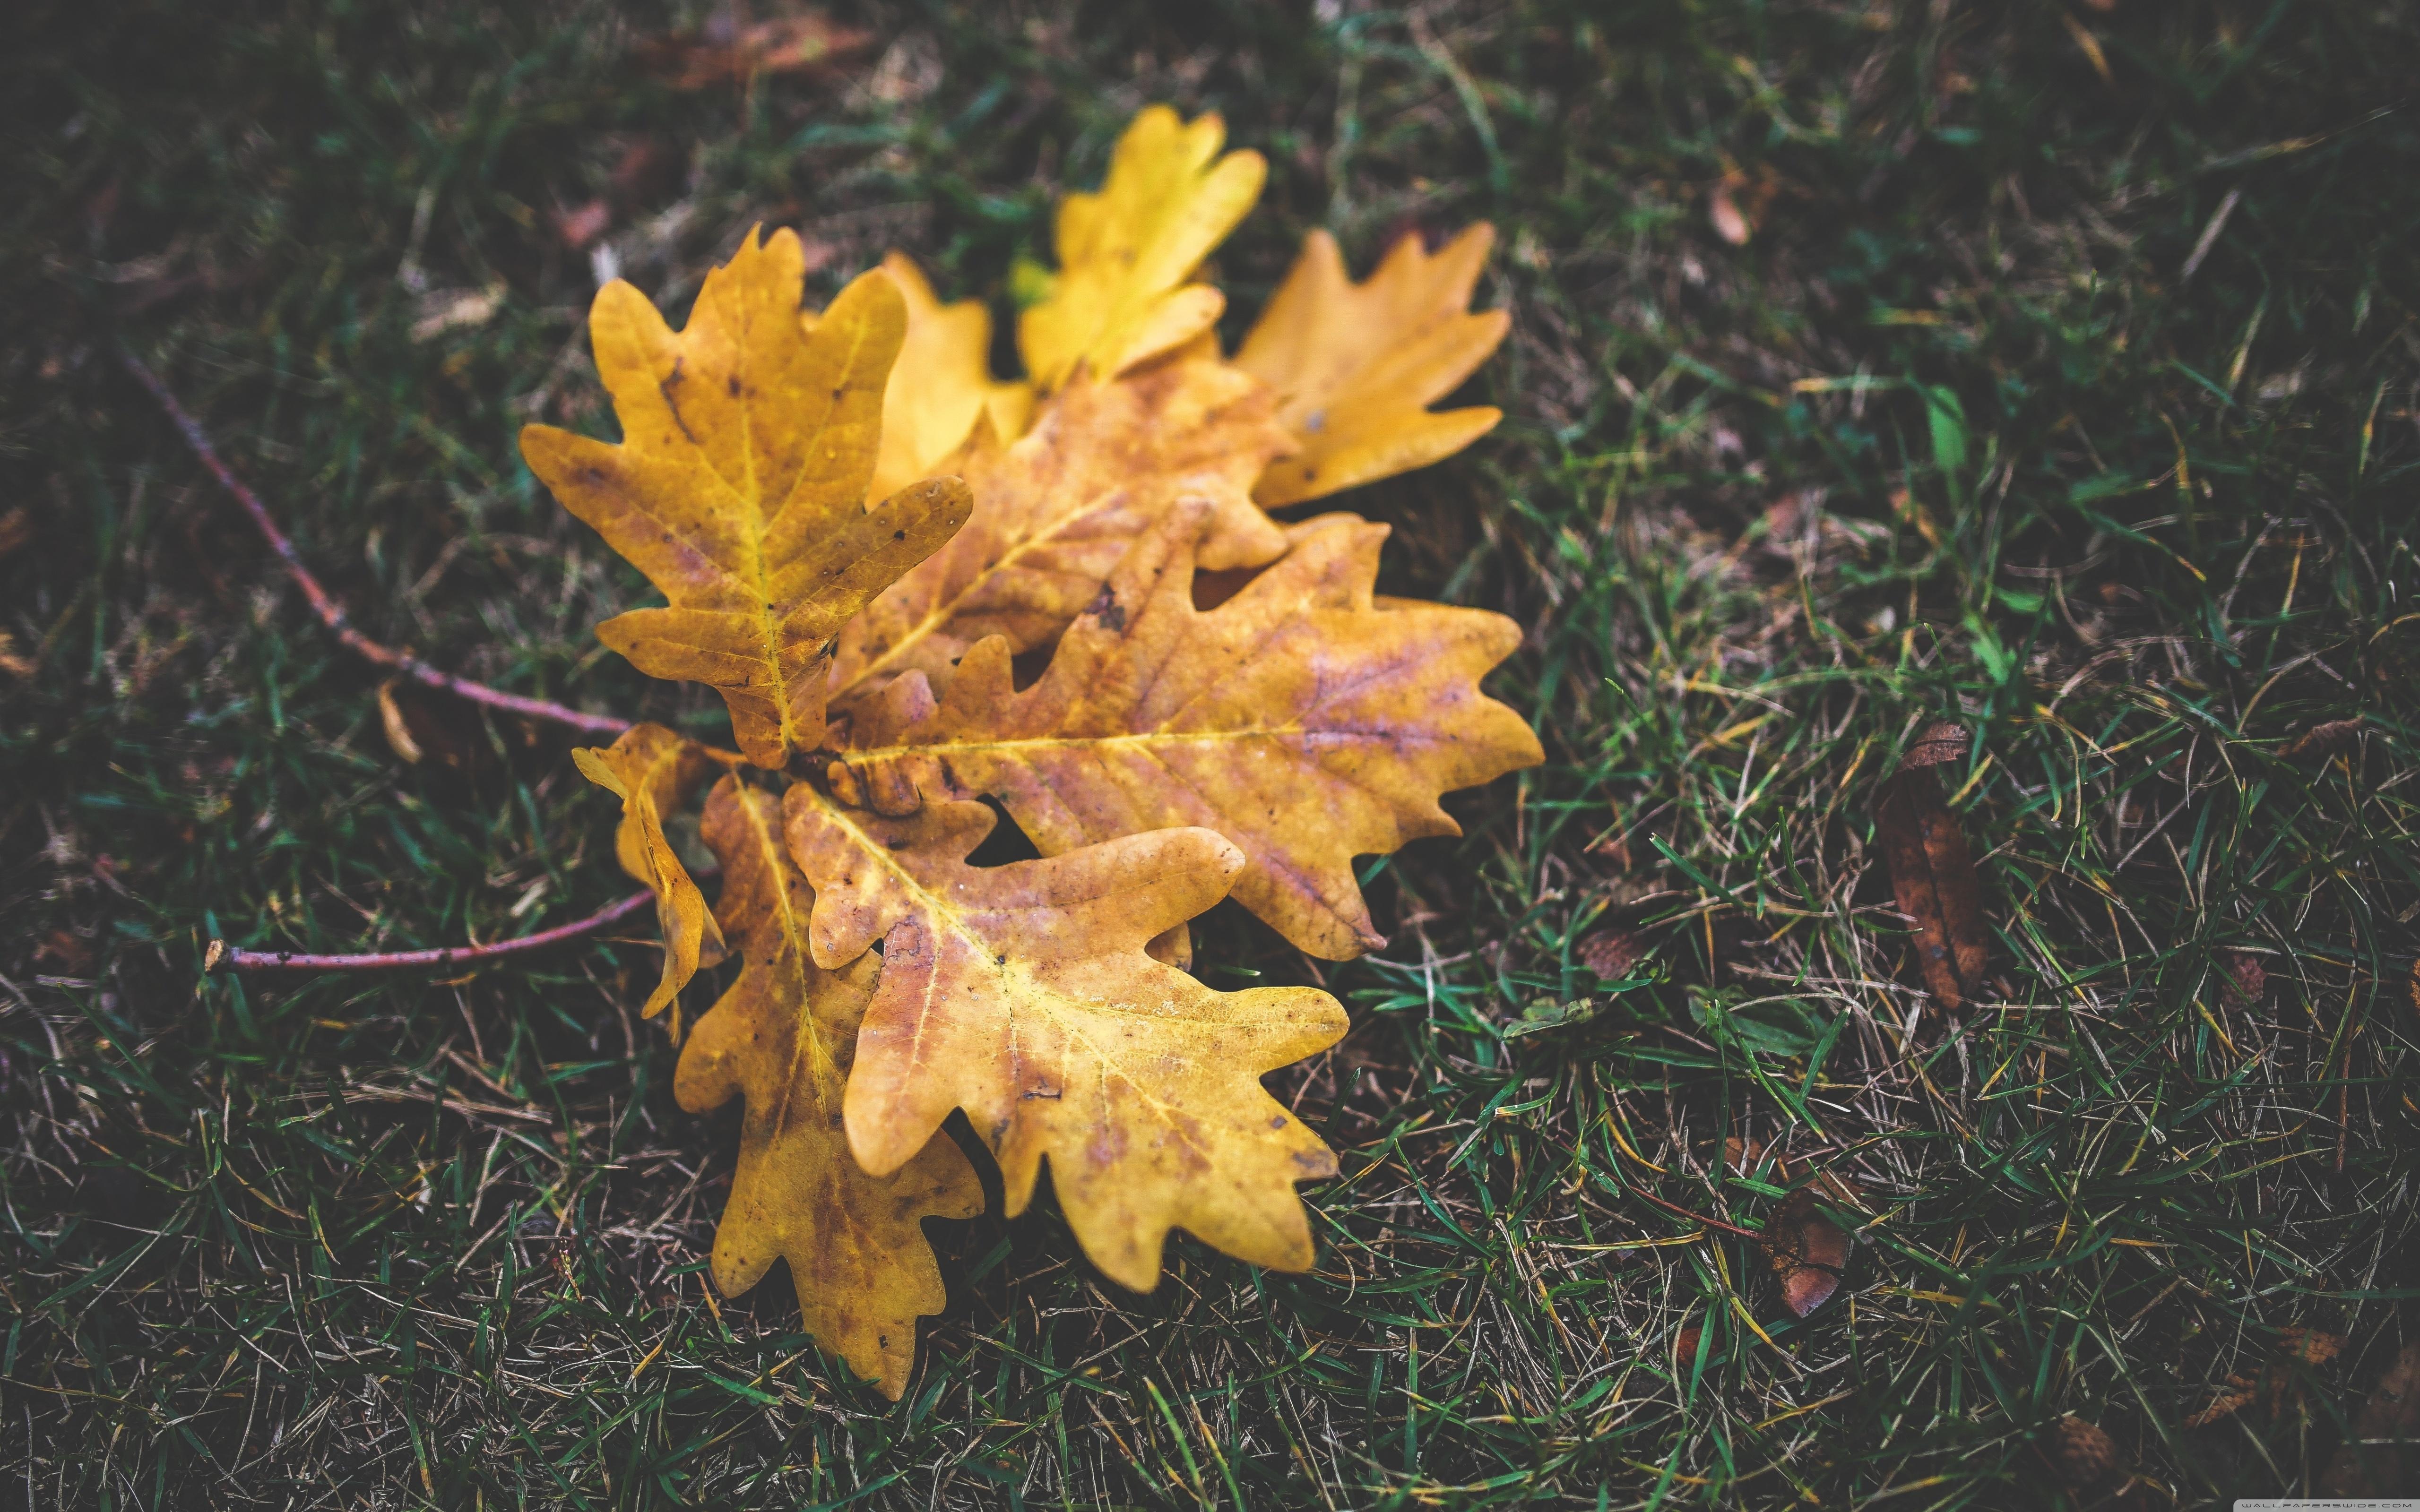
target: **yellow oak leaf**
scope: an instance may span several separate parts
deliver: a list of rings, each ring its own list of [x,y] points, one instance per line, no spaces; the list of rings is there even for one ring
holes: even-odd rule
[[[1273,422],[1265,387],[1218,363],[1173,362],[1108,383],[1078,382],[1042,405],[1032,431],[1013,444],[1001,445],[985,425],[946,466],[973,489],[973,515],[954,539],[884,592],[841,636],[831,684],[833,702],[843,710],[908,670],[922,670],[939,687],[963,651],[986,635],[1002,635],[1016,653],[1048,647],[1082,609],[1126,549],[1184,498],[1208,501],[1213,519],[1200,556],[1206,568],[1258,566],[1283,553],[1286,536],[1251,501],[1249,488],[1269,460],[1292,443]]]
[[[1224,309],[1224,296],[1208,285],[1187,281],[1256,202],[1266,177],[1265,161],[1249,149],[1218,155],[1226,136],[1222,118],[1212,113],[1187,123],[1171,108],[1156,104],[1139,113],[1114,147],[1109,174],[1098,193],[1068,193],[1059,206],[1055,247],[1062,267],[1047,297],[1022,313],[1017,332],[1021,354],[1035,384],[1046,392],[1064,385],[1081,367],[1101,380],[1193,340],[1213,326]]]
[[[698,887],[675,852],[663,829],[663,815],[678,810],[714,764],[702,748],[660,725],[646,723],[630,728],[609,748],[582,748],[572,752],[578,768],[590,781],[622,798],[623,815],[616,836],[616,856],[627,872],[655,890],[665,951],[662,976],[644,1006],[643,1016],[654,1016],[674,1000],[698,969],[722,960],[725,944]]]
[[[1356,856],[1394,851],[1415,837],[1460,833],[1438,796],[1544,760],[1538,739],[1517,713],[1480,692],[1479,681],[1520,643],[1520,627],[1501,614],[1373,597],[1385,526],[1341,515],[1304,523],[1286,555],[1210,611],[1193,606],[1194,547],[1207,512],[1188,503],[1131,549],[1060,641],[1046,672],[1022,693],[1015,689],[1008,644],[988,639],[968,652],[937,705],[920,674],[900,678],[851,729],[855,748],[830,765],[832,787],[852,801],[894,813],[935,799],[997,795],[1046,856],[1136,832],[1193,824],[1217,830],[1249,857],[1233,895],[1307,953],[1341,961],[1382,945],[1354,876]]]
[[[702,1114],[740,1094],[745,1107],[738,1161],[712,1249],[712,1278],[727,1296],[751,1289],[777,1257],[787,1260],[806,1332],[895,1401],[903,1392],[915,1356],[917,1318],[941,1312],[947,1294],[921,1219],[971,1217],[983,1207],[981,1185],[966,1157],[947,1134],[937,1134],[897,1169],[881,1177],[868,1175],[850,1154],[841,1122],[843,1093],[861,1018],[874,995],[878,959],[868,955],[830,972],[814,964],[806,941],[814,894],[784,849],[779,799],[725,776],[706,803],[702,831],[724,873],[718,913],[745,962],[739,976],[697,1025],[677,1063],[674,1093],[684,1109]]]
[[[747,239],[731,262],[708,274],[686,327],[675,334],[638,290],[618,280],[599,291],[590,320],[597,364],[626,439],[615,446],[540,424],[523,430],[523,456],[568,510],[595,528],[672,600],[669,607],[628,611],[599,626],[600,639],[651,676],[706,682],[724,696],[739,746],[751,763],[774,767],[822,739],[829,656],[834,636],[869,600],[948,539],[969,514],[967,487],[954,477],[925,480],[868,509],[865,491],[876,461],[884,387],[906,329],[906,305],[894,281],[876,271],[851,283],[808,333],[798,316],[806,262],[795,234]]]
[[[1269,509],[1300,502],[1429,464],[1462,449],[1498,423],[1502,411],[1487,406],[1431,413],[1425,407],[1453,390],[1497,347],[1510,326],[1506,311],[1468,312],[1466,306],[1494,240],[1493,227],[1483,223],[1469,226],[1432,255],[1416,234],[1399,239],[1366,283],[1353,285],[1333,237],[1314,229],[1295,264],[1233,359],[1233,365],[1265,381],[1280,393],[1280,419],[1302,444],[1296,454],[1274,462],[1256,486],[1255,497]]]
[[[880,979],[861,1026],[844,1103],[850,1147],[867,1171],[892,1171],[925,1147],[952,1108],[962,1108],[999,1160],[1009,1215],[1028,1207],[1046,1158],[1061,1210],[1086,1254],[1106,1275],[1138,1291],[1156,1285],[1165,1236],[1174,1227],[1251,1263],[1298,1271],[1312,1261],[1312,1239],[1294,1183],[1334,1174],[1332,1152],[1259,1085],[1260,1075],[1333,1044],[1346,1030],[1345,1013],[1328,994],[1300,987],[1219,993],[1145,953],[1148,940],[1218,902],[1246,860],[1212,831],[1173,827],[1047,857],[978,870],[963,860],[996,823],[981,803],[934,802],[901,819],[844,808],[803,782],[783,800],[789,848],[817,891],[810,936],[816,963],[837,970],[882,942]]]
[[[1033,391],[1028,382],[1000,382],[990,377],[991,318],[980,300],[942,305],[912,259],[893,250],[879,266],[900,287],[908,314],[905,338],[885,391],[880,448],[868,496],[882,499],[929,474],[969,438],[979,415],[987,416],[997,436],[1012,440],[1026,431],[1033,407]],[[810,330],[817,316],[807,316]]]

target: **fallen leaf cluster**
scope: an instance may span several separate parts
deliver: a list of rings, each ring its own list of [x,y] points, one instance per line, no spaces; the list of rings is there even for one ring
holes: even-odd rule
[[[1332,1174],[1333,1155],[1259,1080],[1341,1038],[1346,1018],[1332,996],[1306,988],[1217,992],[1189,975],[1189,920],[1230,895],[1309,955],[1342,961],[1384,944],[1355,878],[1354,858],[1456,830],[1438,797],[1543,759],[1528,725],[1478,686],[1521,640],[1502,616],[1374,594],[1384,527],[1341,513],[1284,522],[1267,513],[1436,460],[1490,428],[1496,409],[1432,410],[1503,338],[1506,316],[1466,309],[1492,236],[1477,225],[1432,254],[1406,240],[1357,285],[1321,232],[1232,357],[1214,332],[1225,298],[1199,270],[1256,199],[1265,170],[1254,152],[1224,152],[1221,122],[1152,107],[1131,123],[1099,193],[1066,195],[1056,221],[1060,271],[1016,325],[1025,378],[995,378],[985,307],[944,303],[898,253],[816,311],[801,310],[807,256],[796,235],[753,236],[705,282],[681,330],[619,281],[597,297],[590,332],[620,442],[531,426],[523,455],[562,503],[645,575],[666,602],[608,620],[599,638],[650,676],[705,683],[724,698],[738,750],[718,752],[655,724],[578,755],[582,772],[622,803],[618,859],[657,895],[666,952],[646,1012],[671,1008],[693,974],[731,952],[740,970],[685,1041],[675,1091],[692,1111],[743,1099],[742,1150],[711,1260],[717,1286],[737,1293],[787,1259],[809,1331],[895,1398],[943,1287],[920,1221],[978,1211],[983,1185],[943,1122],[959,1110],[998,1167],[1009,1214],[1031,1203],[1045,1167],[1074,1236],[1104,1275],[1149,1290],[1173,1227],[1261,1266],[1307,1268],[1313,1247],[1295,1183]],[[703,791],[702,838],[722,878],[710,909],[666,827]],[[1031,840],[1039,859],[981,867],[969,859],[998,822],[997,804]],[[1195,602],[1202,571],[1246,579],[1211,609]]]

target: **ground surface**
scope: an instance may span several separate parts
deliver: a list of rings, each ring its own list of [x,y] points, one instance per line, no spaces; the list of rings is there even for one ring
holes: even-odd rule
[[[1608,1505],[2166,1506],[2310,1489],[2414,1319],[2414,729],[2420,122],[2405,108],[2420,18],[2406,3],[1536,5],[844,8],[876,42],[837,70],[681,93],[634,65],[634,43],[697,16],[572,6],[37,4],[0,56],[0,1478],[31,1506]],[[1493,218],[1503,235],[1481,301],[1514,312],[1512,340],[1470,388],[1510,418],[1466,457],[1342,501],[1396,524],[1388,587],[1508,611],[1531,634],[1493,687],[1536,719],[1550,765],[1453,801],[1468,833],[1369,867],[1388,950],[1326,976],[1357,1021],[1339,1051],[1271,1081],[1342,1151],[1344,1178],[1309,1193],[1323,1250],[1314,1274],[1259,1274],[1182,1241],[1170,1282],[1140,1300],[1094,1278],[1049,1211],[942,1233],[954,1298],[908,1400],[892,1408],[812,1350],[781,1279],[723,1301],[700,1273],[735,1152],[734,1122],[677,1111],[663,1037],[632,1016],[655,952],[630,939],[466,976],[200,982],[204,940],[340,950],[489,939],[574,918],[617,895],[607,804],[574,776],[560,738],[422,702],[423,764],[390,753],[368,670],[334,643],[112,354],[121,340],[160,366],[369,631],[510,688],[714,729],[709,699],[640,679],[589,633],[643,587],[532,485],[512,442],[526,417],[599,421],[581,319],[600,263],[557,220],[595,201],[605,257],[673,308],[755,222],[798,224],[829,253],[817,297],[894,244],[1007,314],[1057,185],[1090,186],[1123,119],[1155,100],[1217,110],[1273,164],[1267,198],[1217,267],[1246,318],[1317,224],[1363,269],[1393,237]],[[1978,1003],[1953,1016],[1926,1004],[1874,846],[1870,798],[1912,732],[1947,717],[1974,735],[1945,784],[1980,865],[1993,956]],[[1856,1247],[1839,1295],[1796,1320],[1754,1245],[1632,1194],[1752,1229],[1773,1217],[1784,1173],[1722,1158],[1732,1136],[1832,1171]],[[1305,980],[1308,965],[1246,916],[1220,914],[1202,938],[1209,980]],[[1522,1007],[1596,992],[1593,1022],[1508,1041]],[[2110,1476],[2063,1474],[2071,1412],[2109,1434]],[[1619,927],[1653,980],[1605,995]]]

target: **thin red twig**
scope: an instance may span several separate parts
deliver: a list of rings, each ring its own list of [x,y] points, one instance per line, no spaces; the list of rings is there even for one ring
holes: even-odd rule
[[[478,963],[539,949],[590,933],[637,911],[653,901],[653,891],[642,890],[589,917],[533,934],[486,945],[395,952],[354,954],[322,954],[225,949],[222,942],[212,941],[207,970],[302,972],[397,969]]]
[[[149,391],[201,461],[243,507],[324,624],[352,651],[376,664],[393,668],[427,686],[507,712],[554,722],[608,736],[616,736],[629,729],[629,722],[613,717],[585,713],[552,702],[514,695],[442,671],[409,654],[374,640],[351,626],[348,615],[305,565],[293,543],[281,530],[261,500],[225,464],[198,423],[188,413],[155,373],[130,350],[120,355],[126,369]]]
[[[1699,1214],[1642,1189],[1623,1183],[1631,1193],[1702,1227],[1762,1242],[1767,1239],[1763,1233]]]

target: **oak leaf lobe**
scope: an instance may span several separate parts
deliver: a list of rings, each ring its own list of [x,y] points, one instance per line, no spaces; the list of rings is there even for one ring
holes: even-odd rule
[[[1501,421],[1500,409],[1481,406],[1433,413],[1426,407],[1451,392],[1495,351],[1509,330],[1509,313],[1466,308],[1494,241],[1494,227],[1482,222],[1467,227],[1433,255],[1415,233],[1399,239],[1365,282],[1353,284],[1334,238],[1322,229],[1311,233],[1295,265],[1232,360],[1234,366],[1268,383],[1279,395],[1279,419],[1301,444],[1295,455],[1273,462],[1255,486],[1255,496],[1265,508],[1298,503],[1429,464],[1462,449]]]
[[[1187,280],[1256,202],[1267,174],[1264,159],[1250,149],[1219,155],[1226,135],[1222,118],[1212,113],[1187,123],[1170,107],[1156,104],[1139,113],[1114,146],[1109,171],[1099,193],[1065,194],[1058,210],[1054,242],[1062,267],[1047,296],[1020,316],[1017,333],[1019,348],[1035,385],[1047,392],[1066,384],[1080,369],[1104,381],[1148,359],[1186,346],[1209,330],[1224,310],[1224,296],[1212,285]]]
[[[573,752],[576,765],[589,780],[622,798],[623,816],[616,834],[616,858],[628,873],[655,891],[665,950],[662,975],[643,1007],[643,1016],[652,1017],[673,1001],[697,970],[722,960],[726,945],[702,893],[675,851],[663,828],[664,816],[680,809],[714,765],[705,749],[661,725],[647,723],[634,726],[608,748],[582,748]]]

